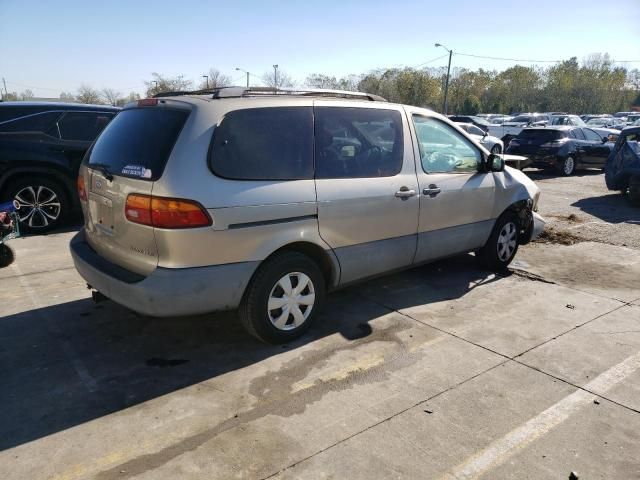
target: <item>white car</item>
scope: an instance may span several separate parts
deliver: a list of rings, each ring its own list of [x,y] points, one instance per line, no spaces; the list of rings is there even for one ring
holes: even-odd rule
[[[504,143],[499,139],[486,133],[478,127],[470,123],[457,123],[458,126],[464,130],[479,143],[492,153],[502,153],[504,150]]]
[[[508,121],[504,121],[502,124],[489,126],[489,134],[501,139],[503,142],[508,143],[513,138],[520,134],[520,133],[525,127],[546,125],[550,119],[549,115],[540,113],[523,113],[514,117]]]

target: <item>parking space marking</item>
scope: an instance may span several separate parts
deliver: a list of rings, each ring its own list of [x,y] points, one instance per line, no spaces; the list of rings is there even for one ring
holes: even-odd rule
[[[440,478],[448,480],[476,478],[499,465],[529,444],[547,433],[567,419],[572,414],[598,397],[594,392],[601,394],[609,390],[635,372],[640,368],[640,351],[604,372],[580,389],[566,397],[501,438],[497,440],[480,452],[475,454]]]
[[[11,266],[15,273],[20,284],[27,293],[35,310],[35,314],[40,316],[49,329],[60,342],[63,350],[83,384],[87,388],[89,392],[95,392],[98,388],[96,380],[89,374],[88,370],[69,342],[64,337],[57,324],[46,311],[45,307],[40,301],[34,290],[16,262],[14,262]]]

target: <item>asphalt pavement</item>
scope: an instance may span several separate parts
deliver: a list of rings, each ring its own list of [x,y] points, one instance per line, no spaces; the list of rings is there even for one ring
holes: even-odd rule
[[[333,294],[312,332],[285,346],[264,346],[244,333],[233,312],[184,318],[155,319],[139,316],[109,301],[93,304],[85,284],[73,268],[67,247],[73,231],[14,240],[16,262],[0,271],[0,479],[277,479],[502,478],[564,479],[575,471],[579,478],[640,478],[640,209],[630,210],[602,188],[602,174],[590,174],[563,179],[532,173],[542,188],[541,213],[561,235],[521,248],[510,272],[500,276],[480,269],[471,254],[373,280]],[[576,239],[561,245],[567,229]],[[605,222],[609,228],[600,230],[591,222]],[[581,219],[581,224],[565,218],[573,213]]]

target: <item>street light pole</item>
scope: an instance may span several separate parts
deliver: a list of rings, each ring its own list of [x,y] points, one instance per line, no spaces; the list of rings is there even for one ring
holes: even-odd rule
[[[246,87],[249,88],[250,84],[250,72],[240,68],[236,67],[235,70],[237,71],[241,71],[246,73]]]
[[[277,90],[278,86],[278,82],[277,75],[278,65],[276,64],[277,65],[273,65],[274,71],[274,86]]]
[[[441,47],[449,52],[449,57],[447,73],[445,85],[445,90],[443,110],[445,116],[448,112],[448,90],[450,77],[450,73],[451,63],[453,51],[441,44],[437,43],[436,42],[435,47]]]
[[[206,78],[206,88],[209,89],[209,76],[207,75],[202,75],[203,78]]]

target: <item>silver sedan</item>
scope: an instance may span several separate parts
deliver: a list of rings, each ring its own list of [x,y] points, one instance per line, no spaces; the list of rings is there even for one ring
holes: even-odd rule
[[[504,150],[504,143],[498,138],[490,135],[478,127],[470,123],[456,123],[459,127],[463,129],[479,143],[492,153],[502,153]]]

